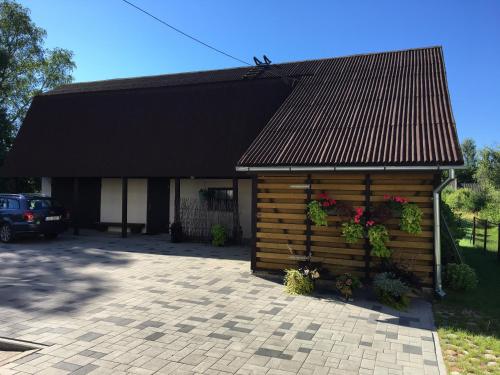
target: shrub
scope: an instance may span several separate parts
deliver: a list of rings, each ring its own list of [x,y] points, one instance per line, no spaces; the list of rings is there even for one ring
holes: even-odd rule
[[[375,293],[380,302],[399,310],[404,309],[409,306],[409,300],[408,293],[410,292],[410,288],[393,274],[388,272],[384,272],[376,275],[374,279],[374,287]]]
[[[413,203],[408,203],[403,205],[402,209],[400,225],[401,230],[405,231],[411,234],[418,234],[422,232],[421,227],[422,215],[423,215],[422,211],[418,205]]]
[[[449,263],[445,268],[444,279],[445,284],[451,289],[459,291],[463,291],[472,290],[477,287],[478,281],[475,271],[471,267],[466,264]]]
[[[343,223],[342,226],[342,230],[341,228],[342,235],[345,239],[346,242],[351,244],[354,243],[358,242],[359,240],[363,238],[364,234],[363,227],[362,225],[351,220],[351,221]]]
[[[372,255],[382,258],[387,258],[391,256],[391,250],[386,247],[386,242],[389,241],[389,235],[387,230],[385,226],[379,224],[371,227],[368,230],[368,238],[370,243],[372,247]]]
[[[307,275],[306,275],[297,269],[285,269],[285,275],[284,280],[285,290],[288,294],[297,295],[304,295],[311,294],[314,289],[313,279]]]
[[[215,246],[224,246],[226,242],[227,238],[227,235],[225,227],[219,224],[215,224],[217,225],[212,226],[211,230],[212,240],[212,245]]]
[[[421,289],[421,280],[416,274],[409,270],[407,266],[402,264],[396,263],[395,261],[388,259],[384,259],[377,268],[378,273],[382,273],[386,272],[390,273],[407,285],[416,288]]]
[[[482,188],[478,191],[465,188],[454,190],[450,188],[445,188],[442,193],[442,199],[454,210],[462,211],[467,212],[477,212],[485,207],[489,199],[490,191],[486,188]]]

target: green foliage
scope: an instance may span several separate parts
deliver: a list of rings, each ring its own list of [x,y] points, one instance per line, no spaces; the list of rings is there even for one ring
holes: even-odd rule
[[[480,152],[480,157],[477,170],[476,177],[477,181],[483,186],[491,184],[495,189],[500,189],[500,145],[495,147],[487,147],[483,148]]]
[[[215,224],[217,225],[212,226],[211,230],[212,240],[212,245],[215,246],[224,246],[227,240],[227,236],[226,229],[225,227],[219,224]]]
[[[320,202],[316,200],[312,200],[308,205],[308,210],[307,214],[310,219],[314,224],[316,226],[327,226],[327,219],[328,215],[326,211],[322,206]]]
[[[441,202],[441,213],[451,232],[453,236],[456,246],[458,246],[461,239],[465,237],[466,233],[464,223],[459,214],[453,212],[449,206],[445,202]],[[443,264],[459,261],[455,252],[452,241],[449,237],[445,230],[444,225],[441,225],[441,238],[442,260]]]
[[[312,279],[298,270],[296,269],[285,269],[285,275],[284,280],[285,290],[288,294],[295,295],[307,295],[312,293],[314,289],[314,284]]]
[[[475,182],[475,175],[477,171],[477,162],[478,164],[477,155],[477,150],[475,141],[471,138],[467,138],[462,142],[461,146],[464,159],[465,168],[457,170],[456,173],[459,182],[464,183],[470,183]]]
[[[352,244],[357,242],[364,237],[363,229],[362,225],[351,220],[352,221],[342,223],[342,227],[341,229],[342,235],[347,243]]]
[[[449,263],[445,268],[444,277],[444,284],[453,290],[460,291],[474,290],[477,286],[478,282],[477,276],[475,272],[471,267],[466,264]]]
[[[405,231],[411,234],[417,234],[421,233],[421,223],[423,214],[422,211],[418,205],[413,203],[407,203],[403,205],[402,209],[400,225],[401,230]]]
[[[482,188],[478,191],[473,191],[467,188],[463,188],[455,190],[450,188],[445,188],[442,193],[442,198],[453,210],[465,212],[477,212],[481,210],[487,203],[488,199],[488,189]]]
[[[384,272],[376,275],[373,282],[375,293],[380,301],[381,302],[396,309],[401,310],[407,308],[409,304],[409,300],[408,293],[410,292],[410,288],[393,274],[388,272]]]
[[[389,233],[384,225],[379,224],[373,226],[368,229],[368,238],[370,243],[372,247],[372,255],[382,258],[386,258],[390,257],[392,253],[390,249],[386,247],[386,244],[389,240]]]
[[[494,188],[491,186],[486,187],[487,201],[485,205],[479,213],[479,218],[495,223],[500,223],[500,190]]]

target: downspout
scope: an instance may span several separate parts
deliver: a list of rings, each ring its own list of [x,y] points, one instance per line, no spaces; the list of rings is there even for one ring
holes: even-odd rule
[[[435,291],[438,296],[443,297],[445,296],[445,292],[442,288],[442,276],[441,253],[441,241],[440,218],[440,193],[451,181],[455,179],[455,170],[450,168],[448,178],[433,190],[433,204],[434,226],[434,243],[435,265]]]

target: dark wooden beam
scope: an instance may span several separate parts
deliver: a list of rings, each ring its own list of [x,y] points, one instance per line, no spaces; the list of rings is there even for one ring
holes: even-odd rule
[[[311,224],[311,219],[308,217],[307,212],[307,205],[306,206],[305,212],[306,218],[305,222],[306,224],[306,256],[310,257],[311,255],[312,257],[311,248],[311,237],[312,233]],[[312,181],[311,174],[308,174],[307,176],[306,185],[307,183],[308,187],[306,190],[306,201],[308,205],[311,201],[312,197]]]
[[[233,204],[233,241],[238,244],[241,242],[240,222],[239,217],[239,200],[238,181],[238,177],[233,177],[232,182]]]
[[[79,179],[74,177],[73,182],[73,209],[71,214],[72,216],[71,218],[73,226],[73,234],[75,235],[79,235],[79,183]]]
[[[252,197],[251,208],[251,221],[252,235],[251,258],[251,270],[254,271],[256,270],[256,257],[257,247],[256,245],[257,239],[256,235],[257,231],[257,201],[258,185],[257,187],[258,180],[255,174],[252,178],[252,186],[251,193]]]
[[[175,179],[175,185],[174,214],[174,222],[180,222],[180,178],[178,177],[176,178]]]
[[[124,177],[122,179],[122,222],[121,235],[124,239],[125,238],[127,237],[128,225],[127,221],[128,207],[128,178]]]
[[[365,274],[365,281],[368,281],[370,278],[370,270],[371,250],[371,246],[369,242],[368,238],[365,238],[364,248],[365,252],[364,258],[365,264],[364,270]],[[370,208],[371,194],[371,178],[370,174],[365,174],[365,207],[366,217],[370,217],[370,213],[371,207]]]

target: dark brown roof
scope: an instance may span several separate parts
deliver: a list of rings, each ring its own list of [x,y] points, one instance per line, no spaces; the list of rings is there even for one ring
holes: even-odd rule
[[[312,76],[303,77],[260,134],[240,159],[238,165],[247,167],[268,166],[410,166],[462,165],[463,161],[459,144],[448,91],[441,47],[400,51],[343,57],[300,63],[301,67],[313,72]]]
[[[282,64],[262,72],[252,79],[242,79],[250,68],[239,68],[83,83],[66,85],[35,98],[2,171],[2,175],[67,177],[76,176],[194,176],[219,177],[233,175],[237,164],[244,167],[267,166],[419,166],[456,165],[463,163],[450,104],[441,48],[430,48],[362,55]],[[293,82],[280,79],[280,75],[293,78]]]
[[[291,87],[285,84],[279,79],[246,80],[230,81],[143,89],[139,88],[54,95],[43,95],[35,98],[2,170],[2,175],[15,176],[88,177],[92,176],[119,177],[189,176],[222,177],[234,175],[237,160],[255,138],[291,91]]]

